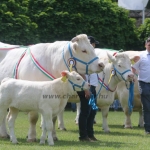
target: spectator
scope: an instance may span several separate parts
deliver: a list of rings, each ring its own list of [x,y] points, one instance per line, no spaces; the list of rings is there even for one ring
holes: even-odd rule
[[[119,100],[114,100],[113,105],[114,111],[117,111],[119,107]]]
[[[96,110],[93,110],[89,104],[90,94],[90,92],[91,91],[95,98],[96,98],[96,89],[95,89],[98,84],[98,80],[97,75],[96,73],[89,75],[83,75],[83,78],[89,80],[90,86],[90,90],[90,91],[86,91],[88,90],[79,92],[78,93],[80,100],[81,108],[80,108],[79,123],[79,140],[82,141],[86,141],[90,142],[97,141],[97,140],[94,135],[93,125],[94,123],[94,119],[96,114]],[[89,39],[91,44],[95,49],[95,45],[100,43],[93,38],[95,37],[89,36],[88,37]]]
[[[139,73],[138,77],[139,85],[138,83],[141,98],[142,106],[143,115],[144,119],[144,124],[145,132],[146,134],[150,134],[150,37],[146,40],[145,45],[146,49],[145,51],[141,53],[140,58],[132,67],[133,72],[135,73],[137,70]]]

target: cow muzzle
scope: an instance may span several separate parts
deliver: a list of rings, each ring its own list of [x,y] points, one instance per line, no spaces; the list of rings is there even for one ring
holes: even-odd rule
[[[134,74],[129,74],[128,77],[128,81],[134,81]]]
[[[99,66],[101,71],[103,71],[103,70],[105,66],[101,61],[99,64],[98,62],[98,66]]]

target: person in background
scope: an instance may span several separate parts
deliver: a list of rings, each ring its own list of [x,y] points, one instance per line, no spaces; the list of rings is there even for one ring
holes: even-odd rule
[[[132,70],[134,74],[137,70],[139,72],[138,77],[138,83],[139,81],[138,85],[140,93],[141,98],[142,108],[144,120],[144,126],[146,135],[149,134],[150,136],[150,37],[146,40],[145,44],[146,50],[140,54],[140,59],[132,66]]]
[[[94,123],[94,119],[96,114],[96,110],[93,110],[91,106],[89,104],[90,96],[91,93],[92,93],[96,99],[96,89],[95,89],[98,84],[98,78],[96,73],[94,73],[90,75],[86,75],[86,79],[84,75],[83,77],[85,80],[89,82],[90,86],[90,90],[80,91],[82,92],[77,92],[80,99],[80,104],[81,104],[80,108],[79,123],[79,140],[82,141],[86,141],[90,142],[97,141],[97,140],[94,135],[93,125]],[[99,44],[99,42],[95,40],[95,38],[91,36],[88,36],[88,38],[91,44],[95,49],[95,45],[98,44]]]
[[[119,107],[119,100],[115,99],[117,100],[114,100],[113,105],[114,111],[117,111]]]
[[[76,103],[71,103],[71,108],[74,113],[76,110]]]

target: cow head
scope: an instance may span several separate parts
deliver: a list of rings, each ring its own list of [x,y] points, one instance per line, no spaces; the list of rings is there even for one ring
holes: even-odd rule
[[[60,74],[62,75],[62,80],[64,83],[67,79],[69,81],[72,86],[75,92],[76,91],[80,91],[89,89],[89,85],[87,81],[86,83],[85,81],[77,72],[73,71],[71,72],[67,71],[64,71]]]
[[[76,62],[76,71],[77,71],[81,74],[90,74],[95,72],[98,73],[102,71],[104,67],[104,65],[96,55],[94,51],[94,49],[92,45],[90,43],[88,39],[87,35],[83,34],[81,34],[75,37],[71,40],[71,44],[72,54]]]
[[[127,54],[123,53],[116,53],[113,55],[112,55],[108,53],[107,54],[110,61],[111,63],[112,61],[113,67],[114,73],[115,73],[118,78],[118,79],[126,81],[133,81],[134,77],[134,75],[131,70],[131,62]]]

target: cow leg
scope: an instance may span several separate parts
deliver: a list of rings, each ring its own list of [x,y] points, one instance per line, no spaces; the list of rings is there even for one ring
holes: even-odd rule
[[[104,130],[104,132],[109,133],[110,131],[109,126],[108,128],[107,118],[109,110],[109,106],[107,107],[101,108],[102,115],[103,121],[103,126],[102,126]]]
[[[53,117],[53,129],[52,136],[54,141],[57,141],[59,139],[57,137],[55,128],[56,124],[57,117]]]
[[[132,111],[129,115],[129,109],[127,108],[123,108],[125,115],[125,117],[124,128],[128,128],[132,129],[131,118]]]
[[[75,123],[78,124],[79,120],[80,108],[80,103],[76,103],[76,107],[77,113],[76,114]]]
[[[54,141],[57,141],[59,139],[57,137],[55,128],[57,117],[55,117],[51,120],[53,120],[53,127],[52,136]],[[40,127],[42,128],[43,124],[44,124],[44,120],[42,114],[41,116],[41,123]]]
[[[63,116],[63,114],[64,110],[62,111],[57,115],[58,123],[58,129],[66,131],[66,129],[64,125]]]
[[[7,132],[6,125],[6,121],[7,107],[6,109],[4,108],[0,108],[0,137],[3,138],[9,138],[9,136]]]
[[[144,122],[142,110],[140,110],[139,113],[139,120],[138,127],[144,127]]]
[[[52,117],[52,111],[49,110],[47,113],[47,111],[43,111],[42,114],[43,118],[42,127],[42,134],[40,140],[40,144],[45,144],[46,136],[47,131],[48,133],[48,144],[50,145],[54,145],[54,143],[52,135],[53,126]],[[46,109],[44,110],[46,110],[50,109],[48,108]]]
[[[8,125],[10,133],[10,140],[13,144],[17,144],[18,142],[15,135],[14,128],[15,121],[17,117],[19,111],[15,108],[10,108],[9,112],[10,110],[9,114],[8,123]]]
[[[32,111],[28,113],[28,117],[29,119],[30,125],[29,129],[27,142],[35,142],[36,140],[36,124],[38,120],[38,112]]]

